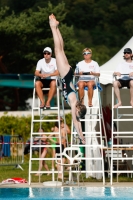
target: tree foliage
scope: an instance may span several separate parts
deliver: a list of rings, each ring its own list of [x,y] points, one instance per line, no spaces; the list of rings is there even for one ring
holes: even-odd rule
[[[20,117],[10,116],[6,115],[9,113],[5,113],[1,118],[0,116],[0,135],[19,135],[23,137],[24,141],[26,141],[29,137],[30,139],[31,127],[31,116],[27,116],[27,117],[24,116]],[[42,124],[41,122],[41,126],[44,130],[44,132],[51,132],[51,128],[54,127],[54,122],[46,122],[48,123],[43,122]],[[69,127],[71,127],[71,116],[72,115],[68,114],[64,117],[66,118],[66,122]],[[33,126],[33,130],[34,132],[38,132],[39,126],[40,128],[40,123],[35,122]],[[36,115],[36,119],[39,119],[38,115],[37,117]],[[50,119],[47,117],[45,117],[45,119]],[[54,117],[53,119],[55,119]]]
[[[16,16],[13,11],[11,15],[7,16],[8,9],[2,10],[0,14],[1,15],[0,24],[0,35],[1,41],[0,54],[2,57],[2,62],[6,69],[7,73],[34,73],[36,64],[39,58],[41,58],[43,48],[50,45],[53,49],[53,41],[51,31],[49,27],[48,18],[49,14],[53,12],[54,14],[58,13],[57,16],[61,24],[60,28],[64,38],[66,54],[68,55],[69,61],[71,65],[75,65],[75,53],[80,52],[82,45],[77,42],[74,38],[74,34],[73,27],[68,27],[61,22],[65,19],[64,4],[62,3],[57,6],[53,7],[51,3],[48,3],[48,6],[45,8],[38,8],[38,11],[32,11],[30,8],[27,12],[23,12]],[[69,54],[71,50],[71,55]],[[69,39],[68,37],[69,34]]]

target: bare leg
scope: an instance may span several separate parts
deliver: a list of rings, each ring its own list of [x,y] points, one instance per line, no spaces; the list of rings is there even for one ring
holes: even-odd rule
[[[61,45],[64,56],[64,58],[65,62],[69,64],[66,56],[64,52],[64,44],[63,39],[60,32],[59,28],[57,26],[57,30],[58,36],[60,40]]]
[[[79,81],[78,84],[79,89],[78,92],[80,101],[84,96],[84,92],[85,82],[83,81]]]
[[[64,52],[64,44],[62,36],[58,27],[59,23],[56,19],[54,15],[53,14],[53,18],[56,20],[56,24],[57,32],[60,42],[61,47],[64,54],[64,58],[66,61],[67,64],[68,62],[67,58]]]
[[[36,81],[35,84],[36,92],[41,102],[41,105],[44,105],[45,104],[44,99],[44,98],[42,90],[43,85],[41,81]]]
[[[40,158],[44,158],[45,157],[47,153],[47,149],[44,149],[40,157]],[[41,171],[42,169],[43,164],[43,160],[40,160],[39,162],[39,166],[38,171]],[[34,175],[36,176],[40,175],[38,174],[38,173]]]
[[[89,81],[87,82],[88,92],[88,101],[89,99],[88,105],[91,106],[92,106],[93,90],[93,86],[95,85],[95,82],[93,81]]]
[[[133,108],[133,80],[131,81],[130,82],[130,103]]]
[[[50,15],[49,18],[50,22],[50,26],[52,31],[54,41],[55,51],[56,59],[58,70],[62,78],[67,74],[70,68],[70,66],[65,55],[63,47],[62,38],[58,28],[57,27],[59,23],[59,21],[58,23],[53,15]]]
[[[61,171],[61,165],[58,164],[57,167],[58,171]],[[58,173],[58,178],[62,179],[62,173]],[[62,164],[66,163],[65,162],[65,159],[63,157],[62,159]],[[60,162],[59,160],[58,162]]]
[[[118,102],[115,106],[114,104],[114,108],[116,108],[120,106],[122,106],[122,104],[120,94],[120,89],[119,89],[121,86],[119,81],[114,81],[113,85],[114,87],[114,91],[117,98]]]
[[[46,106],[50,106],[50,102],[55,94],[56,92],[56,81],[54,80],[52,80],[50,84],[50,89],[48,94],[48,98],[46,104]]]
[[[48,171],[49,171],[48,165],[47,165],[45,161],[43,161],[43,165],[47,172]],[[50,173],[46,174],[49,175],[50,175]]]

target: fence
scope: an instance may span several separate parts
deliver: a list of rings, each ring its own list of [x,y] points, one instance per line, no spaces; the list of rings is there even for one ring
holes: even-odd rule
[[[23,138],[21,136],[15,135],[14,136],[8,135],[0,135],[0,166],[4,166],[7,165],[5,166],[12,165],[16,167],[16,168],[20,168],[22,171],[23,169],[21,166],[21,165],[24,161],[24,145]]]

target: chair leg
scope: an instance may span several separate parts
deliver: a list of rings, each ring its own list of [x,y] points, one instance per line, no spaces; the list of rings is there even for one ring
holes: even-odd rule
[[[78,169],[80,170],[80,174],[82,178],[83,185],[84,187],[84,181],[83,176],[81,170],[82,169]]]
[[[62,187],[64,184],[64,166],[62,166]]]
[[[78,183],[78,188],[79,186],[79,164],[78,166],[78,174],[77,172],[78,176],[78,181],[77,179]]]
[[[56,187],[59,180],[59,177],[58,176],[60,172],[58,167],[57,181],[56,185]],[[63,186],[63,181],[64,179],[62,177],[62,184]]]
[[[57,173],[57,179],[56,186],[57,188],[58,179],[58,175]],[[58,172],[59,174],[59,171]]]

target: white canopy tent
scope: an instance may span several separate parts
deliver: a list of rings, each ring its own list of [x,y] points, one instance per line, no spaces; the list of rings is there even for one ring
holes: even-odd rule
[[[120,51],[107,62],[100,67],[100,83],[104,85],[111,83],[112,83],[112,74],[116,67],[123,59],[123,53],[125,48],[131,48],[133,51],[132,46],[133,48],[133,36],[121,49]]]

